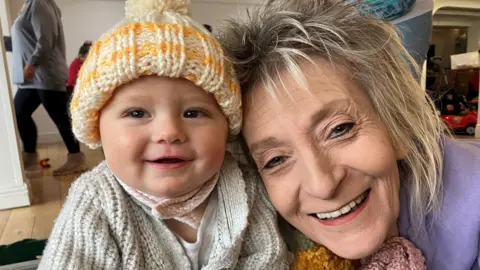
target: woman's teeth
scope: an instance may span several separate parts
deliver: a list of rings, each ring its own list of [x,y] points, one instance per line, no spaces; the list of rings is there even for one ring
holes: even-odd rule
[[[363,193],[353,200],[342,207],[334,211],[325,213],[317,213],[316,215],[318,219],[325,220],[334,219],[349,213],[357,209],[365,200],[368,196],[370,189]]]

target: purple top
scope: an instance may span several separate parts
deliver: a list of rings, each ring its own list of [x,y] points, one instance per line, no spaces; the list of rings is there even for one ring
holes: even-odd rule
[[[410,219],[407,195],[402,188],[400,195],[401,204],[408,207],[401,207],[399,222],[400,234],[411,241],[422,250],[427,262],[427,269],[438,270],[480,270],[480,141],[470,140],[454,140],[446,138],[445,145],[443,179],[444,185],[444,196],[439,218],[431,224],[432,219],[430,215],[425,216],[425,222],[432,225],[431,229],[419,234],[416,238],[414,232],[410,225]]]

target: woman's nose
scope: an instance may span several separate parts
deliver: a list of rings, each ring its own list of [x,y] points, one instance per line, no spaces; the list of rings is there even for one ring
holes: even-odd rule
[[[183,124],[180,117],[168,116],[163,116],[156,119],[156,123],[153,128],[152,135],[152,141],[156,143],[175,144],[185,143],[187,136]]]
[[[332,159],[325,153],[319,153],[312,151],[307,157],[302,159],[303,161],[304,167],[303,171],[305,172],[302,176],[302,188],[304,191],[312,196],[325,200],[330,199],[334,196],[344,176],[343,170],[335,166]]]

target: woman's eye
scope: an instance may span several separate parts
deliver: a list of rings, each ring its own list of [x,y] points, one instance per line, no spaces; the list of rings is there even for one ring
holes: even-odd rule
[[[354,123],[343,123],[345,124],[341,124],[333,128],[333,129],[330,134],[329,138],[332,139],[334,139],[342,136],[349,133],[353,128],[354,127]]]
[[[151,116],[146,112],[144,110],[140,110],[136,109],[135,110],[131,110],[126,113],[127,116],[133,118],[146,118]]]
[[[198,118],[206,115],[205,113],[199,110],[188,110],[184,112],[184,117],[187,118]]]
[[[270,169],[280,165],[286,161],[286,157],[282,156],[277,156],[279,157],[275,157],[271,159],[270,159],[264,167],[264,169]]]

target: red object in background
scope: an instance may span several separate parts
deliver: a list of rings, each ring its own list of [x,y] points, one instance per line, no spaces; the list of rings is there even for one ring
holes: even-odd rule
[[[69,68],[69,74],[68,79],[67,86],[74,88],[75,86],[78,75],[79,72],[84,62],[82,59],[76,58],[72,61],[72,62]]]
[[[49,168],[51,167],[49,163],[49,159],[43,159],[39,162],[42,169],[43,168]]]
[[[474,90],[479,91],[479,84],[480,78],[480,74],[479,72],[475,72],[470,81],[470,83],[472,86]]]
[[[478,111],[474,110],[473,110],[466,113],[468,114],[462,115],[441,115],[442,120],[453,130],[456,131],[463,131],[469,135],[474,135],[475,133],[475,127],[477,123]]]
[[[477,98],[473,99],[473,100],[469,102],[469,106],[474,109],[478,111],[478,106],[479,102],[478,98]]]

